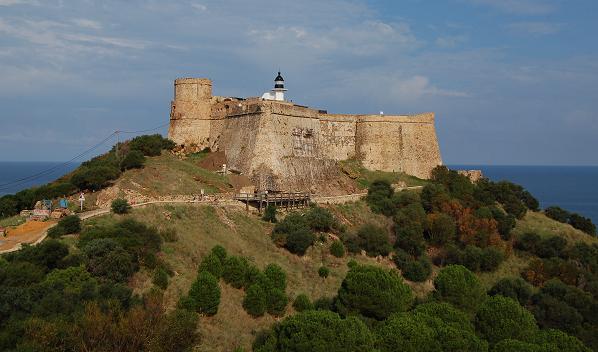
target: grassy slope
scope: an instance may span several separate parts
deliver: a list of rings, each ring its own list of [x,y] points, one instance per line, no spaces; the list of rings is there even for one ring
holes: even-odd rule
[[[163,152],[161,156],[148,158],[143,169],[135,169],[126,171],[116,183],[122,188],[132,189],[149,196],[189,194],[199,194],[202,188],[208,193],[213,193],[231,190],[229,183],[226,177],[209,171],[199,167],[195,164],[201,159],[195,157],[182,160],[168,152]]]
[[[338,259],[328,254],[328,243],[319,243],[309,250],[306,256],[299,257],[275,246],[269,238],[270,225],[261,221],[254,215],[246,214],[243,209],[190,205],[165,206],[151,206],[135,209],[131,216],[137,219],[160,228],[171,227],[177,230],[179,237],[178,241],[164,244],[162,255],[177,274],[173,277],[165,294],[168,307],[174,307],[180,296],[186,293],[195,277],[198,264],[214,245],[219,244],[224,246],[230,254],[246,256],[261,269],[269,263],[278,263],[288,275],[288,287],[287,292],[291,300],[300,293],[307,293],[312,299],[334,296],[347,271],[348,257]],[[271,326],[275,319],[267,315],[263,317],[255,319],[246,314],[242,307],[243,291],[234,289],[221,282],[222,298],[218,314],[210,318],[201,318],[202,343],[197,349],[203,351],[229,351],[240,345],[248,349],[257,331]],[[132,283],[138,293],[151,288],[151,274],[143,271],[134,277]],[[86,225],[112,222],[118,218],[114,215],[109,215],[87,221]],[[327,265],[332,271],[328,279],[321,279],[317,272],[321,265]],[[359,256],[355,258],[360,262],[376,263],[375,259]],[[293,313],[290,303],[286,313]],[[166,213],[170,214],[172,220],[166,220]],[[389,265],[386,261],[381,265]]]
[[[403,182],[408,186],[424,186],[428,181],[420,179],[403,173],[376,171],[369,170],[365,168],[356,160],[347,160],[339,162],[341,170],[351,177],[355,179],[360,187],[366,190],[372,182],[376,180],[385,180],[392,184],[394,183]]]

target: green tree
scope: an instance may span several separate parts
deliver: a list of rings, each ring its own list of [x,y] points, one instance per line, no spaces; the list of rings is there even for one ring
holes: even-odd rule
[[[493,347],[492,352],[543,352],[547,350],[544,347],[536,344],[521,341],[513,339],[504,339],[498,343]]]
[[[500,280],[490,289],[488,293],[492,296],[496,295],[500,295],[511,298],[518,301],[522,305],[526,305],[532,295],[532,287],[526,281],[519,277],[515,278],[504,278]]]
[[[246,281],[246,273],[249,266],[246,259],[241,257],[231,256],[227,257],[224,263],[222,277],[225,282],[236,288],[240,288],[244,286]]]
[[[441,300],[448,302],[465,311],[472,313],[476,311],[478,307],[486,298],[486,293],[476,276],[466,268],[460,265],[449,265],[441,270],[433,282],[436,289],[436,293]]]
[[[417,314],[425,314],[439,319],[448,325],[452,326],[459,330],[465,331],[474,332],[474,327],[470,320],[469,316],[467,314],[448,303],[444,302],[432,302],[418,305],[413,311]]]
[[[381,213],[388,216],[392,216],[395,211],[393,203],[391,199],[394,193],[393,189],[389,182],[382,180],[377,180],[372,183],[368,189],[368,193],[366,197],[366,201],[374,213]]]
[[[330,269],[324,266],[321,266],[318,271],[318,275],[322,278],[326,278],[328,277],[330,273]]]
[[[544,211],[545,215],[559,222],[563,223],[567,223],[571,214],[567,211],[557,206],[550,206],[552,207],[547,207]]]
[[[276,214],[277,216],[277,209],[275,205],[273,204],[269,204],[266,208],[263,215],[262,220],[268,222],[272,223],[276,223],[277,221]]]
[[[212,274],[217,279],[221,278],[223,274],[223,266],[220,259],[217,255],[212,252],[208,255],[202,259],[198,269],[198,272],[206,271]]]
[[[343,320],[338,314],[328,311],[315,311],[311,310],[290,316],[285,319],[270,332],[254,343],[253,350],[259,352],[369,352],[374,350],[374,337],[364,323],[355,317],[349,317]]]
[[[306,310],[310,310],[314,309],[313,305],[310,300],[308,296],[305,294],[299,294],[295,299],[293,303],[293,308],[298,312],[302,312]]]
[[[432,268],[430,260],[426,256],[422,256],[416,260],[410,260],[406,262],[402,268],[402,273],[404,277],[408,280],[416,282],[422,282],[427,280],[431,274]]]
[[[411,290],[394,270],[385,270],[378,267],[366,265],[358,265],[351,268],[344,279],[338,292],[338,302],[343,310],[350,312],[357,312],[365,316],[381,320],[385,319],[392,313],[405,311],[412,305],[413,297]]]
[[[438,341],[436,340],[434,331],[426,323],[423,319],[408,313],[400,313],[391,315],[377,332],[378,338],[378,348],[383,352],[405,351],[408,352],[432,352],[441,351],[441,347]]]
[[[564,332],[560,330],[552,329],[547,329],[545,330],[539,330],[536,334],[533,339],[536,344],[541,345],[549,345],[554,346],[554,352],[590,352],[591,350],[582,343],[579,339]]]
[[[137,270],[137,266],[134,262],[130,254],[120,246],[118,242],[110,238],[101,238],[92,240],[85,245],[82,249],[88,271],[95,276],[101,278],[111,280],[118,282],[124,282]]]
[[[361,249],[365,250],[368,256],[374,257],[379,255],[386,256],[392,249],[387,232],[384,228],[371,224],[365,224],[359,228],[356,235],[358,240],[358,244]]]
[[[197,278],[192,285],[188,295],[194,302],[196,311],[208,315],[214,315],[217,313],[220,302],[221,293],[218,281],[213,275],[206,271],[203,271],[198,274]]]
[[[476,327],[480,334],[492,344],[498,343],[499,341],[507,339],[529,340],[537,331],[537,327],[536,322],[532,314],[513,299],[498,295],[489,298],[481,305],[476,316]]]
[[[285,312],[288,302],[288,298],[284,291],[278,288],[272,288],[267,291],[267,311],[270,315],[277,316],[283,316]]]
[[[79,233],[81,230],[81,221],[79,217],[75,215],[71,215],[63,218],[59,221],[57,226],[61,226],[65,233],[66,234],[70,234]]]
[[[120,163],[120,170],[124,171],[129,169],[142,168],[145,162],[145,157],[142,152],[136,150],[132,150],[127,153]]]
[[[338,240],[334,240],[331,245],[330,248],[330,253],[334,256],[338,258],[340,258],[344,257],[345,253],[345,248],[342,242]]]
[[[131,207],[126,199],[118,198],[114,200],[113,200],[111,204],[111,210],[116,214],[125,214],[129,212],[131,208]]]
[[[323,232],[332,230],[336,222],[331,212],[327,209],[315,206],[310,208],[305,214],[305,218],[311,229],[315,231],[319,231]]]
[[[215,255],[220,259],[221,263],[225,263],[224,262],[227,257],[227,253],[225,248],[219,245],[217,245],[212,248],[211,253]]]
[[[445,187],[440,184],[433,183],[427,185],[423,187],[420,197],[423,208],[428,212],[440,211],[442,204],[451,199]]]
[[[263,272],[268,281],[269,286],[283,291],[286,289],[286,274],[282,268],[277,264],[271,263],[265,267]]]
[[[429,240],[432,244],[439,245],[443,245],[454,240],[456,232],[456,224],[454,219],[448,215],[443,213],[433,213],[428,215],[427,220],[428,218],[427,236]]]
[[[266,294],[265,290],[258,284],[253,284],[247,289],[246,294],[243,301],[243,307],[248,313],[254,317],[258,317],[264,315],[267,307]]]

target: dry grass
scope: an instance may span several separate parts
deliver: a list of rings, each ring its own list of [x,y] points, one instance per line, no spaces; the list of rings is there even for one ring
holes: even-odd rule
[[[404,182],[408,186],[422,186],[428,183],[428,181],[411,176],[404,173],[392,172],[374,171],[366,169],[359,161],[352,159],[350,160],[342,161],[339,163],[341,170],[356,180],[359,186],[363,189],[367,189],[373,181],[380,180],[384,180],[390,183]]]
[[[477,275],[483,285],[487,290],[491,288],[497,282],[502,278],[511,277],[519,277],[521,270],[527,267],[529,263],[530,259],[524,254],[521,255],[517,254],[513,254],[503,262],[496,271],[487,273],[477,273]]]
[[[346,226],[349,231],[354,231],[362,225],[369,223],[388,228],[392,227],[392,219],[389,218],[381,214],[377,214],[373,213],[365,201],[360,200],[358,201],[341,204],[323,205],[321,206],[328,208],[340,222]]]
[[[334,297],[348,269],[347,264],[351,258],[361,263],[377,265],[389,268],[395,267],[388,258],[370,258],[363,256],[336,258],[329,254],[330,240],[316,243],[304,257],[295,256],[273,244],[269,235],[272,225],[262,221],[255,215],[246,213],[242,207],[216,207],[201,205],[154,205],[134,209],[130,216],[147,224],[161,228],[174,228],[178,235],[178,241],[163,243],[161,255],[176,273],[165,292],[165,302],[169,308],[173,308],[181,295],[186,294],[192,282],[195,278],[198,265],[203,257],[208,254],[212,247],[218,244],[226,248],[230,255],[239,255],[247,257],[261,269],[270,263],[277,263],[286,271],[288,284],[287,293],[290,298],[287,314],[293,314],[291,305],[294,298],[301,293],[305,293],[313,300],[323,297]],[[277,320],[269,315],[255,319],[248,315],[242,308],[243,291],[232,288],[221,281],[222,297],[218,313],[213,317],[202,317],[200,324],[202,335],[201,343],[196,347],[196,351],[230,351],[239,346],[249,350],[256,332],[269,327]],[[137,294],[151,289],[151,272],[143,270],[134,276],[131,283]],[[112,223],[122,217],[114,215],[108,215],[86,221],[85,226],[103,225]],[[422,284],[408,283],[419,298],[425,296],[432,288],[431,281]],[[317,272],[321,265],[329,267],[331,271],[327,279],[320,278]],[[166,219],[166,213],[170,214],[171,220]]]
[[[207,193],[215,193],[232,189],[226,177],[202,168],[196,165],[198,158],[192,158],[185,160],[180,160],[175,156],[168,152],[163,152],[161,156],[147,158],[144,169],[135,169],[126,171],[116,183],[123,188],[136,190],[143,194],[150,196],[186,194],[199,194],[202,188]]]
[[[516,236],[520,235],[527,232],[534,232],[542,236],[560,235],[566,239],[571,243],[578,242],[584,242],[589,244],[598,243],[598,238],[587,234],[574,228],[570,225],[558,222],[550,218],[539,212],[528,212],[524,218],[524,219],[518,221],[513,233]]]
[[[2,219],[0,219],[0,226],[3,227],[8,227],[17,226],[23,224],[26,220],[27,219],[18,215]]]

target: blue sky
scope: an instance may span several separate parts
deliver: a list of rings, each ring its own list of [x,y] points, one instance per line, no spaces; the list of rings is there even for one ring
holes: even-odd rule
[[[291,100],[337,113],[410,113],[434,111],[444,162],[450,164],[598,165],[598,41],[597,0],[402,0],[364,1],[318,0],[286,1],[168,1],[148,0],[111,1],[0,0],[0,160],[66,160],[118,129],[133,130],[150,128],[167,123],[174,79],[178,77],[210,77],[213,81],[214,95],[257,96],[271,88],[277,68],[282,69]]]

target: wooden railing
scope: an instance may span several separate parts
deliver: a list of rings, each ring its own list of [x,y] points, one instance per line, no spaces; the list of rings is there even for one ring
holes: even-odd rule
[[[242,193],[236,194],[234,198],[239,201],[245,202],[247,211],[250,204],[255,206],[261,214],[263,208],[264,210],[270,203],[280,208],[291,209],[299,208],[309,206],[311,197],[310,193],[300,192],[287,192],[269,193],[262,192],[258,193]]]

